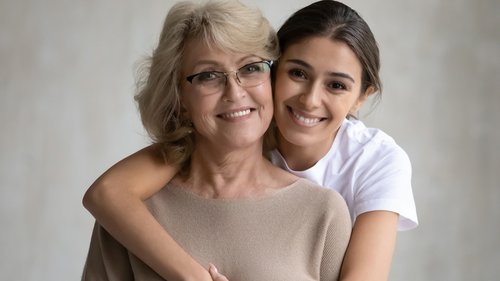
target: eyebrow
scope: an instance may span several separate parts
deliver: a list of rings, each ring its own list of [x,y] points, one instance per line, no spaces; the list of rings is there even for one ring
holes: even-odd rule
[[[192,66],[195,68],[199,66],[210,66],[219,67],[221,66],[218,61],[212,60],[199,60]]]
[[[195,63],[194,67],[206,65],[207,66],[220,67],[224,67],[218,61],[214,60],[206,59],[202,59],[204,60],[200,60]],[[256,60],[260,59],[260,58],[254,55],[247,55],[247,56],[240,58],[237,62],[237,64],[243,64],[243,62],[248,60],[251,58],[255,58]]]
[[[297,64],[309,69],[313,69],[313,67],[305,61],[297,59],[288,59],[286,62]],[[331,76],[335,76],[345,78],[351,80],[354,84],[355,82],[355,81],[353,77],[346,73],[342,72],[328,72],[328,75]]]

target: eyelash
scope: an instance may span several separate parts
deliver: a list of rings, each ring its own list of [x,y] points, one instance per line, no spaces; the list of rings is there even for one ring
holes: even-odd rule
[[[304,71],[303,71],[299,69],[292,69],[288,71],[289,75],[296,78],[307,79],[307,77]]]
[[[345,90],[347,89],[345,85],[345,84],[338,82],[331,82],[333,83],[329,83],[328,86],[330,89],[337,90]],[[329,86],[333,85],[333,87],[331,87]]]
[[[303,70],[294,68],[295,69],[290,69],[288,72],[289,76],[290,76],[296,79],[299,79],[304,80],[309,78]],[[327,88],[335,91],[336,90],[347,90],[347,88],[345,84],[337,81],[335,81],[327,83]]]

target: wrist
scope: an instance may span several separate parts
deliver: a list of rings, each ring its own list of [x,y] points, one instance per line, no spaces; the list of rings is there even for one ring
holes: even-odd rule
[[[193,271],[188,274],[186,274],[182,277],[181,281],[212,281],[212,279],[208,271],[209,270],[202,269],[204,270],[199,270]]]

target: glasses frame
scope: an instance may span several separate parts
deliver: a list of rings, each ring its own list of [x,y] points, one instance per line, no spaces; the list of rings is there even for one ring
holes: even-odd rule
[[[268,65],[269,69],[270,73],[271,72],[271,68],[273,64],[273,60],[260,60],[262,61],[257,61],[246,64],[239,68],[238,70],[234,71],[225,72],[221,71],[203,71],[186,77],[186,80],[191,84],[193,84],[193,80],[196,76],[207,73],[216,73],[221,74],[225,76],[225,84],[223,85],[227,85],[228,78],[230,74],[234,73],[236,78],[237,83],[242,87],[240,79],[238,75],[239,72],[244,68],[250,65],[258,63],[264,63]],[[260,84],[255,85],[256,86]],[[253,86],[248,86],[251,87]]]

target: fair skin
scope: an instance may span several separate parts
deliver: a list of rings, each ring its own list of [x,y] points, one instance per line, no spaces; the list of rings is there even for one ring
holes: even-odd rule
[[[316,163],[329,149],[343,120],[349,113],[353,114],[360,108],[368,96],[374,92],[372,86],[363,91],[361,87],[361,77],[362,69],[358,59],[346,44],[323,37],[312,37],[301,41],[288,47],[283,53],[277,69],[275,87],[275,107],[274,116],[280,132],[278,139],[279,149],[291,168],[297,170],[307,169]],[[398,214],[386,211],[373,211],[358,215],[354,224],[351,238],[341,271],[341,280],[387,280],[396,240]],[[175,169],[167,165],[146,163],[141,160],[148,160],[147,151],[132,156],[132,161],[137,160],[135,165],[143,165],[152,167],[148,172],[141,168],[144,173],[141,177],[127,179],[127,183],[121,186],[97,182],[92,185],[83,202],[96,218],[104,217],[110,206],[104,207],[109,201],[132,200],[132,196],[125,198],[117,193],[127,193],[127,188],[136,193],[140,189],[140,199],[151,195],[164,185],[169,175],[175,173]],[[167,255],[162,258],[158,254],[143,246],[144,255],[155,256],[153,265],[164,264],[160,267],[152,267],[156,270],[171,266],[177,260],[168,260]],[[135,222],[117,217],[123,226],[121,234],[132,229],[139,229],[143,224],[138,218]],[[112,178],[131,170],[122,166],[109,170],[109,177]],[[106,195],[101,198],[93,194],[106,191]],[[137,248],[145,239],[131,243]],[[123,213],[123,210],[113,210],[115,214]],[[169,249],[177,250],[175,246],[168,245]],[[152,216],[143,212],[141,216]],[[154,234],[144,233],[145,237]],[[165,240],[164,245],[172,240]],[[136,204],[140,200],[134,199]],[[121,201],[122,204],[129,201]]]
[[[124,160],[108,171],[95,182],[85,196],[84,204],[88,209],[92,206],[86,203],[110,196],[115,199],[108,204],[117,212],[102,213],[101,224],[122,243],[165,278],[172,280],[209,280],[222,281],[227,280],[212,264],[207,270],[197,263],[186,253],[175,242],[149,213],[142,201],[154,194],[139,188],[128,193],[115,194],[112,190],[97,189],[97,192],[91,192],[100,185],[121,185],[123,182],[107,180],[116,176],[120,178],[128,178],[128,169],[144,172],[138,179],[154,170],[157,174],[150,179],[157,183],[173,180],[176,185],[206,198],[228,198],[257,197],[267,195],[296,181],[296,177],[274,166],[262,156],[262,137],[268,127],[273,115],[273,108],[270,79],[259,85],[248,88],[242,88],[231,75],[222,91],[207,95],[200,95],[192,84],[183,81],[180,86],[182,105],[192,121],[196,138],[196,148],[191,157],[190,173],[186,176],[175,176],[175,169],[166,169],[154,146],[148,147]],[[229,72],[248,64],[263,59],[253,55],[233,53],[212,48],[197,40],[189,40],[186,45],[181,75],[185,76],[206,71],[220,71]],[[165,266],[160,259],[163,254],[170,256],[169,260],[178,263],[174,266]],[[134,160],[147,161],[148,165],[135,165]],[[164,245],[163,243],[171,244],[159,249],[155,245]],[[143,243],[152,243],[150,247],[141,247]],[[115,220],[114,216],[128,218],[123,220]],[[127,208],[122,207],[123,202],[127,202]],[[131,159],[132,164],[127,163]]]
[[[229,77],[222,91],[206,95],[200,95],[192,84],[181,82],[182,104],[187,111],[193,124],[196,141],[196,148],[191,157],[191,166],[189,175],[177,176],[173,179],[176,185],[183,187],[203,197],[210,198],[228,198],[259,197],[273,192],[277,189],[293,183],[296,179],[294,175],[289,174],[274,166],[262,156],[262,137],[266,131],[272,118],[273,108],[270,80],[257,86],[246,88],[241,87],[234,77]],[[250,63],[263,60],[257,56],[234,53],[212,48],[197,40],[190,41],[186,45],[182,70],[183,76],[208,71],[232,71]]]
[[[363,93],[361,91],[361,66],[356,56],[345,43],[333,41],[324,37],[313,37],[301,41],[288,47],[285,53],[281,56],[276,73],[275,96],[275,118],[280,134],[278,138],[280,151],[287,161],[288,166],[295,170],[304,170],[312,166],[328,152],[342,122],[349,113],[355,113],[365,100],[373,91],[372,86]]]
[[[289,46],[280,59],[278,67],[275,88],[275,119],[280,132],[278,139],[280,151],[290,168],[297,170],[304,170],[312,166],[327,153],[344,118],[349,114],[355,114],[365,101],[374,91],[372,86],[363,91],[361,87],[362,66],[354,53],[345,43],[322,37],[311,37]],[[356,219],[348,249],[344,261],[341,273],[341,280],[387,280],[396,240],[398,215],[392,212],[382,211],[373,211],[359,215]]]
[[[193,89],[193,85],[186,83],[181,84],[182,98],[182,104],[187,111],[195,129],[197,147],[191,157],[191,166],[189,175],[177,176],[172,180],[176,185],[189,190],[205,198],[254,198],[271,194],[278,189],[287,186],[295,181],[296,177],[274,166],[262,156],[262,138],[268,127],[273,115],[273,107],[270,82],[266,80],[263,84],[247,88],[241,87],[234,77],[228,77],[223,92],[201,96]],[[189,74],[210,71],[232,71],[250,63],[263,60],[253,55],[237,54],[228,55],[227,51],[211,48],[198,40],[187,42],[183,67],[183,74]],[[228,279],[218,272],[215,265],[210,264],[209,272],[213,280],[223,281]]]

